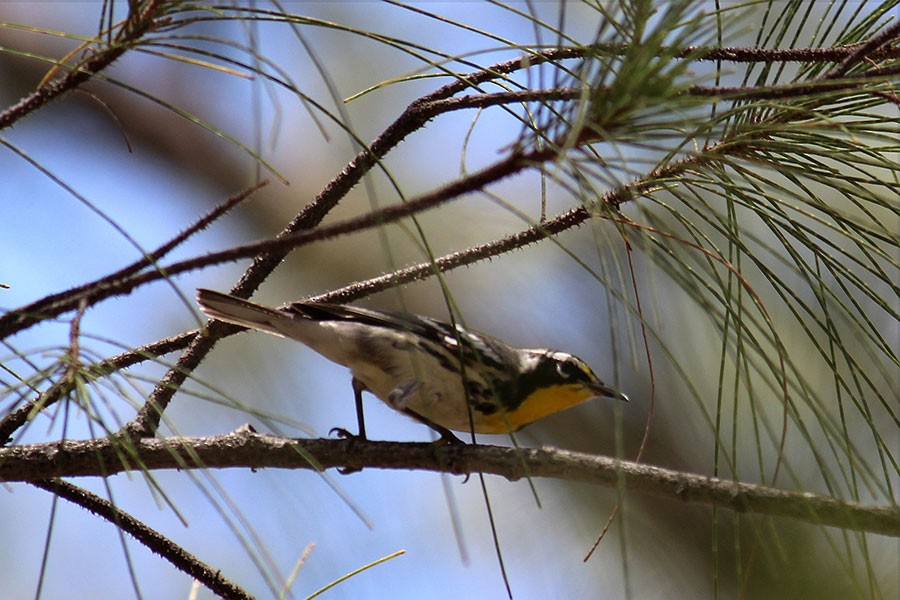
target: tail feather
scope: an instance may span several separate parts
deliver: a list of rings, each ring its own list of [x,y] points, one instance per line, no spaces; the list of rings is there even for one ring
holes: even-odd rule
[[[280,336],[286,336],[284,329],[285,320],[289,321],[293,318],[284,312],[269,308],[228,294],[206,289],[197,289],[197,300],[201,311],[210,318],[253,329],[257,329]]]

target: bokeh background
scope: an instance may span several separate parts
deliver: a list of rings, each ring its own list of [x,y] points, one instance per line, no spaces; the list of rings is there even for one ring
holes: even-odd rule
[[[284,186],[241,149],[154,101],[114,85],[93,82],[86,93],[69,94],[2,134],[21,152],[0,148],[3,217],[0,226],[1,307],[12,308],[109,273],[163,242],[203,213],[261,177],[274,179],[264,191],[173,253],[173,261],[273,235],[309,202],[357,151],[344,132],[285,89],[138,51],[115,63],[106,75],[148,92],[256,150],[290,183]],[[480,481],[425,473],[368,471],[344,477],[306,472],[233,470],[207,473],[153,473],[167,500],[154,493],[139,474],[79,482],[162,531],[261,597],[272,597],[261,569],[287,576],[308,545],[314,544],[292,588],[301,598],[347,572],[401,549],[407,553],[343,582],[328,594],[335,598],[502,598],[505,594]],[[619,500],[617,491],[558,481],[510,482],[488,477],[487,488],[509,581],[516,598],[641,598],[706,597],[845,598],[868,588],[847,574],[860,566],[834,547],[835,532],[783,521],[742,518],[701,507],[630,495],[592,559],[582,562]],[[447,282],[467,324],[518,345],[562,348],[581,356],[634,400],[625,407],[600,402],[577,407],[531,427],[518,438],[522,445],[549,444],[578,451],[634,457],[647,423],[651,386],[638,328],[610,294],[629,290],[628,276],[603,282],[587,276],[566,250],[592,265],[626,265],[626,252],[613,227],[601,220],[560,237],[562,248],[548,242],[448,274]],[[190,579],[82,510],[23,484],[0,488],[0,596],[33,598],[41,580],[41,598],[134,597],[131,569],[145,598],[187,598]],[[239,408],[242,404],[293,421],[281,427],[289,435],[326,435],[332,426],[356,426],[348,373],[300,345],[260,334],[244,333],[222,341],[167,411],[165,433],[206,436],[230,431],[249,421],[263,431],[269,426]],[[426,67],[418,57],[339,28],[224,22],[198,24],[194,32],[253,47],[312,98],[335,111],[329,84],[340,99]],[[284,2],[284,9],[351,28],[377,32],[489,64],[519,55],[508,46],[554,42],[511,8],[479,2],[427,2],[415,6],[442,19],[390,4],[373,2]],[[247,265],[247,261],[181,276],[89,310],[82,323],[84,351],[100,358],[203,324],[191,298],[196,287],[228,290]],[[480,116],[464,111],[443,116],[413,135],[388,157],[384,165],[407,198],[496,160],[522,126],[499,110]],[[394,227],[302,248],[291,254],[255,298],[275,305],[335,288],[426,259],[407,230]],[[714,402],[721,343],[715,331],[680,289],[636,255],[637,285],[651,301],[650,322],[700,392],[701,404]],[[673,468],[709,474],[715,436],[664,353],[653,355],[657,397],[646,461]],[[487,196],[476,195],[419,218],[436,256],[525,228],[520,218]],[[33,56],[61,57],[78,45],[73,39],[0,27],[0,45],[18,51],[0,53],[0,100],[7,107],[35,86],[50,67]],[[425,78],[383,87],[341,107],[358,137],[370,141],[413,100],[448,80]],[[101,2],[3,2],[0,20],[90,36],[96,32]],[[98,394],[98,409],[110,423],[126,421],[145,396],[165,365],[141,365]],[[367,298],[362,304],[444,317],[447,311],[437,282],[431,280]],[[26,353],[39,363],[56,359],[67,341],[69,323],[61,321],[30,330],[8,342],[7,359]],[[377,174],[349,194],[326,223],[399,200],[387,177]],[[369,432],[374,439],[424,440],[430,433],[370,399],[366,407]],[[897,597],[898,542],[870,535],[867,561],[884,597]],[[523,175],[490,189],[534,220],[540,212],[541,180]],[[37,419],[21,441],[92,435],[86,420],[75,411],[67,418]],[[564,28],[575,39],[590,40],[597,19],[589,9],[569,2]],[[801,449],[793,466],[809,490],[823,489]],[[546,197],[551,215],[573,204],[572,197],[551,184]],[[556,22],[559,3],[510,4]],[[227,51],[245,61],[249,55],[237,46]]]

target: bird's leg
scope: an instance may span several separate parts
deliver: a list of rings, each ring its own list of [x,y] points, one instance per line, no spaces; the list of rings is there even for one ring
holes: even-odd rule
[[[352,380],[358,425],[358,434],[354,435],[344,428],[331,428],[330,433],[346,439],[354,439],[367,440],[365,428],[362,393],[369,390],[364,383],[355,377]]]
[[[445,443],[461,443],[463,442],[448,429],[438,424],[419,413],[409,408],[408,405],[413,396],[420,393],[422,386],[422,382],[415,380],[410,380],[400,385],[390,392],[388,400],[389,405],[396,410],[405,414],[410,417],[427,426],[439,434],[441,439]]]
[[[352,385],[354,392],[355,405],[357,414],[358,426],[358,437],[363,440],[367,439],[365,428],[363,404],[363,400],[362,396],[363,392],[368,390],[364,383],[355,377],[352,380]]]
[[[440,441],[450,444],[461,444],[465,443],[447,428],[440,425],[409,408],[405,408],[401,411],[408,416],[429,427],[440,435]]]
[[[352,380],[352,386],[354,393],[354,397],[357,414],[358,426],[358,434],[354,435],[344,428],[335,428],[331,429],[330,433],[342,438],[352,440],[367,440],[364,419],[362,393],[369,390],[364,383],[355,377]],[[346,475],[360,471],[363,469],[351,467],[338,468],[339,474]]]

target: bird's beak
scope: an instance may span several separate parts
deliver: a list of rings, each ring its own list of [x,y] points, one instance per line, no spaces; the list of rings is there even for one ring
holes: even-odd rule
[[[610,398],[620,400],[625,402],[629,402],[628,396],[616,390],[601,383],[598,383],[590,386],[591,391],[595,393],[598,398]]]

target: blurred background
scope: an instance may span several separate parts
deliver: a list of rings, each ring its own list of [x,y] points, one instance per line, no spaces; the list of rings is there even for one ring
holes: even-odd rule
[[[267,82],[166,58],[162,46],[128,54],[105,72],[116,83],[91,82],[2,133],[10,145],[0,150],[4,215],[0,227],[0,307],[10,309],[112,272],[166,241],[212,207],[263,177],[272,184],[173,253],[171,261],[273,236],[321,191],[358,151],[344,131],[293,93]],[[344,582],[328,593],[335,598],[501,598],[506,596],[479,479],[370,470],[344,477],[331,473],[232,470],[206,473],[154,472],[166,502],[139,475],[77,481],[158,529],[260,597],[274,597],[261,570],[286,578],[305,549],[313,544],[292,589],[301,598],[346,573],[401,549],[406,553]],[[897,541],[870,535],[856,555],[846,556],[842,533],[790,522],[742,516],[630,494],[593,557],[582,561],[620,500],[617,491],[554,480],[512,483],[489,477],[486,483],[508,578],[515,598],[734,597],[796,598],[897,597]],[[579,355],[633,400],[626,406],[600,402],[575,407],[522,431],[518,443],[633,458],[647,427],[651,395],[650,372],[636,322],[615,298],[631,295],[626,251],[613,225],[599,219],[560,238],[447,274],[448,285],[467,325],[522,347],[558,347]],[[192,25],[191,33],[234,43],[207,45],[246,63],[262,56],[312,99],[336,113],[335,101],[402,76],[428,71],[420,49],[403,50],[348,30],[377,32],[485,65],[520,56],[514,45],[554,44],[556,40],[516,11],[532,11],[552,24],[561,20],[559,3],[428,2],[408,7],[372,2],[286,2],[284,10],[322,21],[292,28],[284,23],[209,21]],[[0,590],[5,598],[34,597],[42,577],[41,598],[134,597],[130,568],[144,598],[188,598],[191,580],[107,524],[40,490],[17,484],[0,488]],[[239,408],[245,406],[292,421],[280,430],[290,436],[326,436],[331,427],[356,427],[349,373],[298,344],[254,332],[223,340],[167,410],[164,433],[193,436],[226,433],[249,421],[263,432],[269,426]],[[646,462],[711,475],[715,436],[711,425],[722,346],[720,335],[682,290],[638,253],[633,258],[647,317],[659,341],[652,351],[656,398]],[[499,159],[522,130],[519,121],[499,110],[449,112],[409,137],[384,162],[391,181],[380,171],[350,193],[325,223],[359,214],[421,193]],[[196,287],[228,290],[250,262],[242,261],[156,283],[87,311],[82,322],[83,351],[97,360],[204,324],[191,298]],[[272,306],[324,292],[427,259],[406,224],[304,247],[292,253],[254,298]],[[0,20],[36,29],[0,28],[0,71],[2,106],[9,106],[36,86],[50,66],[34,57],[63,57],[81,41],[47,31],[94,36],[103,3],[3,2]],[[528,224],[493,197],[475,194],[418,219],[436,256],[524,229]],[[363,140],[371,141],[412,102],[450,79],[421,78],[389,85],[340,106],[342,120]],[[97,391],[97,409],[112,426],[129,420],[166,366],[144,363]],[[18,369],[24,354],[40,366],[56,360],[68,344],[69,323],[64,320],[31,329],[6,342],[6,359]],[[368,297],[359,304],[446,318],[448,309],[434,279]],[[428,440],[428,431],[367,397],[367,427],[372,439]],[[491,187],[490,192],[536,221],[541,211],[542,180],[527,174]],[[75,410],[67,420],[38,418],[19,442],[97,435]],[[789,449],[793,485],[824,493],[814,458],[799,442]],[[582,41],[592,40],[598,17],[585,6],[567,3],[565,34]],[[551,183],[545,194],[549,216],[578,204],[565,190]],[[751,436],[736,463],[772,462],[776,447],[758,447]],[[289,183],[285,184],[227,138],[237,139],[262,157]],[[825,370],[809,375],[813,385],[828,386],[831,375]],[[209,126],[202,128],[170,108],[192,115]],[[591,278],[573,256],[603,275]],[[483,442],[508,444],[508,438],[486,436]],[[896,343],[896,322],[883,323]],[[751,44],[748,32],[733,45]]]

